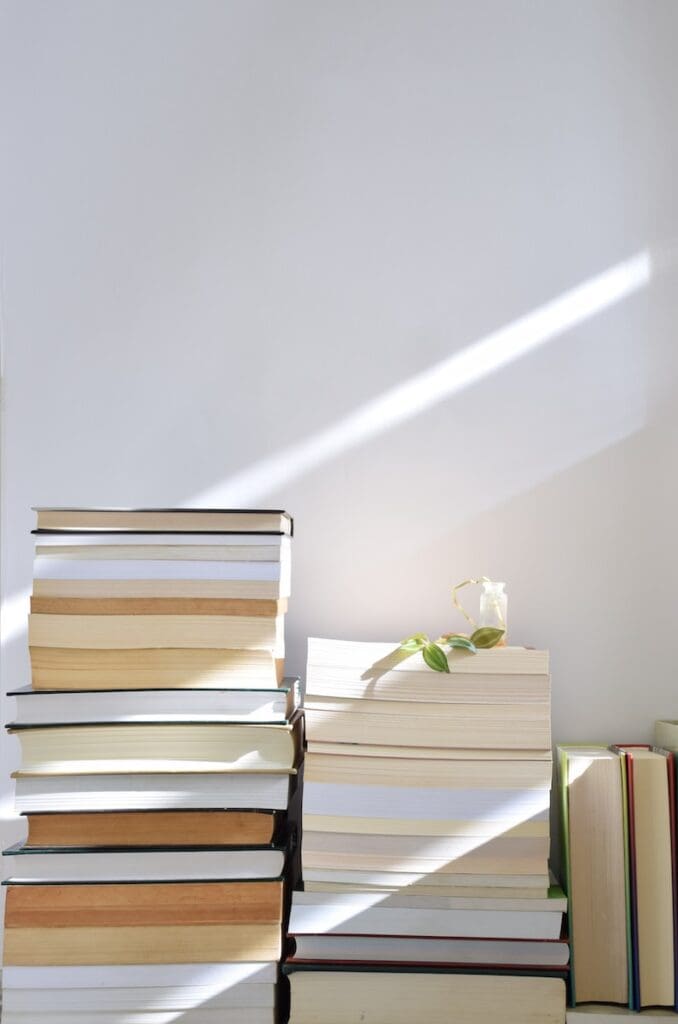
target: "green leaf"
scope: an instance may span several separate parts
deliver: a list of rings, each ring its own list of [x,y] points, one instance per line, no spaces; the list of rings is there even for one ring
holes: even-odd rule
[[[467,637],[459,635],[448,636],[447,641],[446,641],[451,649],[463,649],[476,654],[477,649],[474,643]]]
[[[415,653],[423,649],[429,641],[428,635],[421,633],[417,633],[401,642],[400,649],[408,653]]]
[[[502,629],[491,627],[480,627],[470,637],[472,643],[479,649],[490,649],[497,645],[504,635],[505,631]]]
[[[442,649],[435,643],[429,643],[422,649],[422,655],[425,662],[430,668],[436,671],[449,673],[450,671],[446,656]]]

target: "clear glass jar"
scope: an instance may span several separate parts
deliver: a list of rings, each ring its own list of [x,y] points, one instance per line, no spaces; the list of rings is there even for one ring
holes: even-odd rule
[[[505,645],[507,641],[507,595],[504,590],[506,585],[504,582],[486,581],[482,583],[482,591],[480,597],[480,605],[478,627],[490,627],[504,629],[504,634],[499,645]]]

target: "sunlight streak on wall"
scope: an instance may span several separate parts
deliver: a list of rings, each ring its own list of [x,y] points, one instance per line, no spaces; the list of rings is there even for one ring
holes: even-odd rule
[[[308,439],[287,447],[191,498],[183,504],[202,506],[246,506],[309,472],[314,468],[433,407],[622,300],[647,285],[652,277],[652,259],[646,250],[592,278],[375,398]]]

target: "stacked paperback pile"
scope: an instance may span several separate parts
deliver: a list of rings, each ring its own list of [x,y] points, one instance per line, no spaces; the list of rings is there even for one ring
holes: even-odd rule
[[[283,625],[289,592],[291,519],[284,513],[263,511],[39,509],[29,635],[33,687],[15,692],[18,713],[9,730],[20,740],[22,760],[16,775],[16,806],[27,816],[28,840],[6,852],[9,870],[4,939],[3,1024],[162,1024],[179,1019],[187,1024],[240,1022],[274,1024],[277,968],[280,954],[288,832],[287,814],[299,757],[299,720],[295,680],[283,680]]]
[[[673,723],[658,722],[656,733],[657,747],[638,745],[598,746],[563,746],[558,748],[566,884],[569,900],[569,928],[572,947],[572,999],[578,1003],[597,1002],[625,1004],[636,1010],[651,1006],[666,1006],[677,1009],[678,912],[676,809],[674,753],[668,747],[678,747],[678,730]]]
[[[346,1024],[358,1019],[368,1024],[400,1024],[416,1019],[432,1021],[564,1022],[565,984],[569,951],[562,932],[565,901],[562,892],[549,886],[549,811],[551,778],[550,685],[547,654],[517,647],[448,655],[450,674],[432,672],[418,655],[406,659],[393,645],[310,640],[305,705],[307,744],[303,809],[302,870],[305,891],[293,893],[289,932],[293,950],[286,966],[291,992],[291,1024]]]

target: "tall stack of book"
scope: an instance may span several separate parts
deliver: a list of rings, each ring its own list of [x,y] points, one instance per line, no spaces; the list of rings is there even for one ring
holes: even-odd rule
[[[565,983],[569,951],[562,930],[565,902],[562,891],[549,886],[549,810],[551,781],[550,684],[547,653],[519,648],[449,653],[449,674],[432,672],[418,655],[406,657],[392,644],[355,643],[310,639],[305,707],[307,744],[303,809],[302,867],[304,891],[293,892],[289,931],[292,951],[285,968],[291,986],[291,1024],[405,1023],[417,1018],[433,1022],[502,1020],[504,1024],[561,1023],[565,1018]]]
[[[10,850],[4,939],[3,1024],[87,1024],[160,1024],[180,1018],[185,1024],[274,1023],[289,832],[287,815],[299,759],[300,729],[296,681],[283,679],[284,619],[290,587],[291,518],[281,511],[38,509],[34,581],[29,631],[33,687],[16,691],[17,715],[9,730],[20,740],[22,760],[16,775],[16,801],[28,824],[27,841]]]

